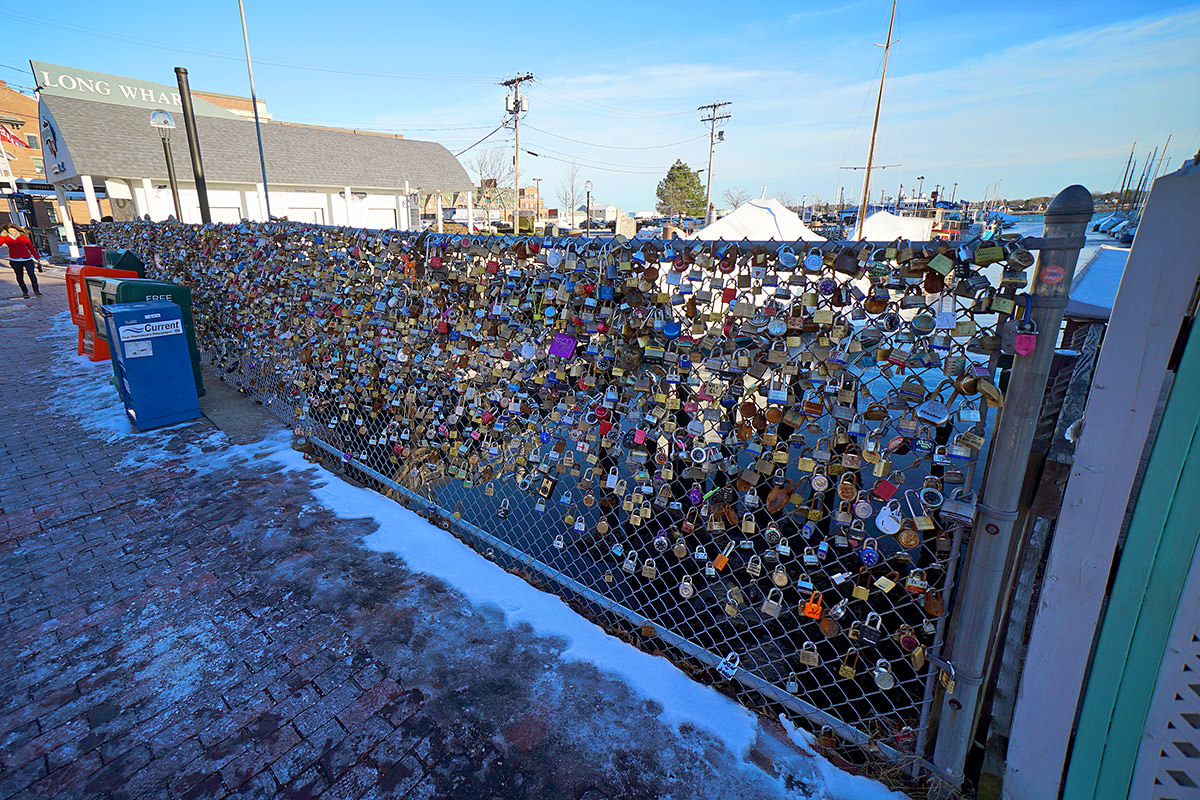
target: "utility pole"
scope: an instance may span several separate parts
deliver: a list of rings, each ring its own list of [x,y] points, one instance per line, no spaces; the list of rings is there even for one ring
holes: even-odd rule
[[[701,118],[701,122],[710,122],[710,146],[707,173],[705,203],[705,225],[712,223],[711,200],[712,176],[715,145],[718,140],[716,126],[717,122],[732,118],[730,113],[717,113],[724,106],[732,105],[730,100],[725,102],[718,102],[700,106],[697,110],[708,112],[709,116]],[[720,138],[723,142],[723,130]]]
[[[853,237],[856,241],[861,237],[862,227],[866,217],[869,194],[869,184],[872,166],[883,91],[890,48],[893,44],[892,38],[897,0],[893,0],[888,32],[884,48],[884,56],[871,137],[868,157],[864,179],[862,198],[859,210],[855,232]]]
[[[531,178],[535,185],[534,212],[534,224],[535,228],[540,215],[539,213],[541,204],[540,191],[540,184],[543,179],[541,178]]]
[[[512,89],[512,94],[506,96],[506,110],[513,115],[514,137],[514,207],[513,234],[519,234],[520,197],[520,158],[519,121],[521,112],[528,110],[528,100],[520,96],[520,87],[522,83],[534,80],[532,73],[527,73],[502,81],[499,85]]]

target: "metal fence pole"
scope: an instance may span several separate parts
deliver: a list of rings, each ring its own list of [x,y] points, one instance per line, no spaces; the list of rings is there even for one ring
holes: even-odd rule
[[[179,88],[185,125],[197,194],[202,224],[211,224],[211,216],[197,128],[188,78],[188,72],[186,68],[176,66],[175,71]]]
[[[1029,356],[1017,357],[993,440],[990,465],[968,551],[964,573],[951,624],[951,662],[955,669],[956,690],[944,696],[933,761],[944,780],[955,787],[961,784],[996,632],[1006,604],[1002,601],[1011,578],[1018,509],[1028,459],[1071,282],[1093,208],[1090,191],[1078,184],[1063,189],[1052,201],[1045,215],[1043,246],[1034,267],[1029,315],[1039,330],[1036,348]]]

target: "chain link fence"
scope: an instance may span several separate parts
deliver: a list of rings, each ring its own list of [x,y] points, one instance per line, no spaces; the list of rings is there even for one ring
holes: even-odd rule
[[[973,516],[976,466],[987,452],[990,413],[1004,403],[996,379],[1001,352],[1020,348],[1011,316],[1037,241],[948,243],[733,243],[471,237],[321,227],[282,222],[206,227],[136,222],[94,226],[105,246],[130,248],[154,264],[150,272],[192,287],[199,342],[225,380],[270,409],[312,447],[381,491],[405,500],[462,535],[483,553],[568,599],[614,632],[663,651],[697,678],[713,682],[755,709],[801,715],[827,739],[832,733],[900,762],[922,758],[934,693],[953,690],[953,668],[938,657],[964,531]]]

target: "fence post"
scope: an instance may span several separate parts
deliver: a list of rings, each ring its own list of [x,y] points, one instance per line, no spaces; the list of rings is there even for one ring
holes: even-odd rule
[[[1035,265],[1030,290],[1030,318],[1035,321],[1039,333],[1035,350],[1030,355],[1016,358],[994,436],[987,474],[951,620],[949,660],[955,668],[956,691],[943,697],[933,761],[943,780],[955,787],[961,785],[966,757],[972,740],[982,691],[993,654],[992,647],[1004,610],[1016,550],[1018,507],[1028,459],[1071,282],[1094,205],[1089,190],[1075,184],[1059,192],[1046,211],[1043,234],[1045,241]]]
[[[1200,272],[1192,236],[1200,222],[1200,152],[1176,172],[1157,179],[1153,184],[1112,312],[1096,366],[1086,410],[1045,571],[1016,700],[1006,760],[1003,796],[1021,800],[1056,796],[1070,747],[1079,756],[1075,766],[1092,763],[1097,776],[1102,750],[1075,736],[1077,711],[1092,662],[1091,649],[1110,593],[1109,583],[1132,492],[1138,480],[1141,458],[1153,428],[1163,387]],[[1107,734],[1107,724],[1101,731],[1078,731],[1089,736]],[[1124,796],[1129,786],[1108,787]]]

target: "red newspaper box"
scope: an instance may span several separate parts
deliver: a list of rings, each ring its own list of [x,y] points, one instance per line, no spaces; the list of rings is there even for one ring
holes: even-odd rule
[[[103,246],[97,245],[85,245],[83,249],[84,253],[84,265],[91,266],[104,266],[104,250]]]
[[[124,278],[136,278],[143,277],[138,271],[87,265],[71,265],[67,268],[66,283],[69,308],[72,320],[77,325],[77,354],[88,355],[91,361],[102,361],[110,359],[110,351],[105,339],[96,335],[95,323],[85,278],[89,276]]]

